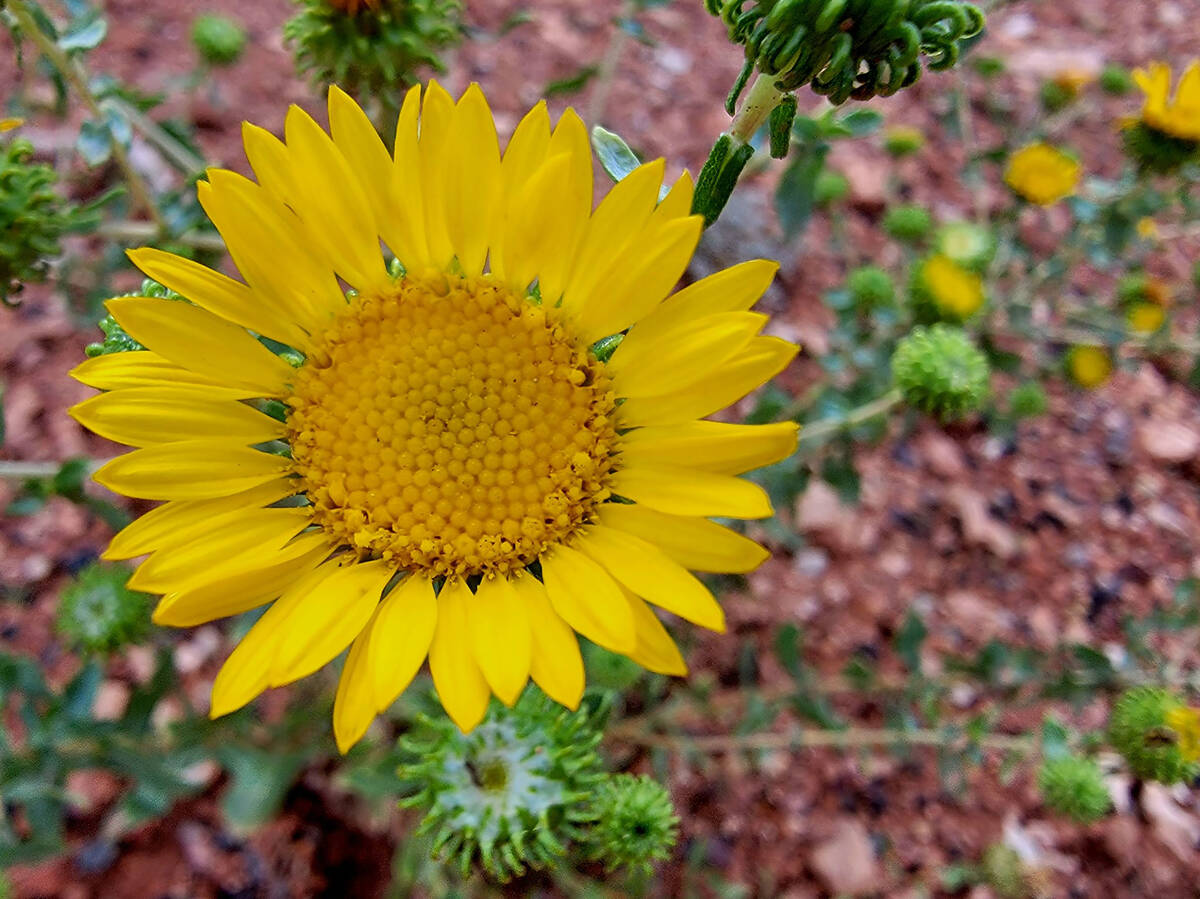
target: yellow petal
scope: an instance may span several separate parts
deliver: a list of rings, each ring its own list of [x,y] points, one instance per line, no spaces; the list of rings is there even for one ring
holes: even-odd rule
[[[693,322],[691,327],[675,331],[673,340],[659,345],[656,353],[642,359],[638,367],[610,366],[617,395],[628,398],[654,396],[674,392],[705,376],[741,351],[758,333],[769,319],[766,315],[746,312],[716,314]]]
[[[569,277],[575,266],[576,256],[587,226],[592,207],[594,176],[590,141],[587,129],[582,120],[573,109],[568,108],[561,117],[553,133],[547,152],[547,159],[566,153],[570,161],[569,170],[555,205],[555,213],[559,229],[558,242],[561,247],[558,255],[546,258],[538,273],[539,285],[543,301],[547,306],[555,306],[564,292]]]
[[[578,550],[559,545],[541,558],[545,588],[554,609],[563,620],[575,630],[599,645],[612,651],[625,654],[633,649],[636,639],[632,615],[617,585],[602,567]]]
[[[673,561],[655,546],[626,532],[599,525],[588,528],[579,543],[580,549],[599,563],[630,591],[675,614],[708,629],[723,632],[725,628],[724,614],[710,592],[696,577]]]
[[[302,507],[246,512],[228,520],[221,530],[199,536],[191,542],[156,552],[143,562],[129,579],[129,586],[134,589],[159,593],[178,592],[231,572],[240,572],[284,545],[311,523],[311,513]]]
[[[646,603],[638,597],[626,591],[625,596],[631,607],[637,630],[637,644],[628,657],[648,670],[657,673],[674,676],[686,676],[687,666],[676,645],[658,618]]]
[[[245,399],[259,396],[254,388],[230,387],[212,378],[181,367],[150,351],[142,350],[103,355],[86,360],[70,371],[70,376],[88,386],[103,390],[146,387],[159,388],[194,385],[203,386],[210,399]]]
[[[399,206],[391,209],[386,219],[385,239],[402,264],[410,271],[419,271],[431,265],[431,256],[426,237],[425,203],[418,135],[418,127],[421,104],[421,88],[416,84],[406,93],[398,119],[394,153],[393,174],[394,190],[401,201]]]
[[[761,487],[747,480],[679,467],[639,467],[617,470],[612,479],[612,490],[618,495],[666,513],[687,516],[744,518],[749,519],[767,518],[772,515],[770,501]]]
[[[511,707],[519,697],[529,677],[532,641],[528,606],[524,599],[511,585],[505,576],[483,579],[469,605],[467,618],[476,661],[491,689],[502,702]]]
[[[654,544],[683,567],[697,571],[720,573],[745,573],[753,570],[769,557],[769,552],[757,543],[729,529],[703,518],[670,515],[637,504],[605,503],[596,517],[600,523],[630,533]]]
[[[256,292],[246,285],[192,261],[152,248],[127,251],[128,257],[142,272],[217,316],[301,350],[311,345],[308,336],[287,308],[277,304],[274,298]]]
[[[368,656],[375,710],[383,711],[403,692],[418,672],[428,653],[436,628],[438,609],[432,583],[427,577],[411,573],[401,581],[384,600],[378,615]]]
[[[674,425],[644,427],[623,434],[620,439],[623,464],[632,467],[644,464],[652,467],[686,465],[719,474],[736,475],[780,460],[790,455],[796,448],[798,427],[790,422],[759,425],[730,424],[708,421],[695,421]]]
[[[424,202],[426,240],[431,263],[439,269],[447,269],[454,255],[454,247],[447,229],[446,204],[443,192],[443,171],[448,140],[454,113],[454,104],[449,94],[435,81],[431,81],[426,89],[421,111],[419,141],[419,165]]]
[[[447,232],[464,275],[475,276],[482,272],[500,198],[500,179],[501,165],[498,140],[491,112],[479,85],[473,82],[455,106],[442,172],[441,195],[444,203]]]
[[[289,198],[301,191],[294,178],[291,163],[286,145],[272,133],[249,122],[242,122],[242,136],[245,153],[258,183],[280,203],[286,204]]]
[[[499,241],[499,254],[493,253],[493,271],[515,290],[523,293],[543,271],[568,251],[567,242],[571,236],[569,217],[574,214],[569,207],[559,202],[563,181],[568,174],[572,163],[569,156],[561,154],[546,162],[512,201],[507,211]]]
[[[468,623],[468,607],[474,598],[465,582],[458,577],[446,582],[438,597],[437,625],[429,653],[430,669],[438,695],[449,716],[464,733],[473,730],[482,720],[486,712],[490,694],[489,687],[474,657]]]
[[[246,570],[198,582],[187,589],[166,594],[157,605],[153,614],[153,621],[161,626],[189,627],[245,612],[277,598],[299,579],[313,570],[329,555],[331,548],[326,537],[318,533],[300,537],[284,548],[270,553],[258,554],[248,561]]]
[[[143,446],[209,437],[213,434],[222,434],[229,443],[248,445],[266,442],[284,436],[285,424],[243,403],[211,399],[204,387],[177,387],[173,388],[133,388],[105,393],[71,407],[69,414],[78,422],[102,437],[134,446]]]
[[[339,750],[343,755],[362,738],[376,714],[368,656],[370,643],[373,638],[379,612],[378,606],[370,620],[352,644],[341,672],[335,696],[333,711],[333,723],[335,738]]]
[[[374,126],[358,104],[335,84],[329,88],[328,103],[330,131],[334,144],[348,164],[371,207],[379,233],[391,247],[394,242],[403,244],[404,239],[393,234],[394,211],[403,205],[404,200],[397,191],[398,182],[394,175],[394,162]]]
[[[673,424],[707,416],[735,402],[782,371],[796,354],[798,348],[784,340],[772,337],[757,337],[738,355],[676,392],[654,396],[629,399],[618,407],[617,417],[622,427]]]
[[[383,262],[374,215],[366,196],[345,158],[330,138],[309,115],[297,106],[291,106],[285,121],[286,142],[296,177],[302,188],[298,194],[289,198],[289,203],[310,227],[319,228],[335,270],[352,287],[364,292],[380,290],[391,281]]]
[[[235,445],[223,439],[185,441],[142,448],[113,459],[94,473],[93,479],[114,492],[132,497],[157,500],[206,499],[227,496],[276,479],[288,471],[290,462],[282,457]]]
[[[572,709],[578,708],[585,688],[585,671],[575,632],[555,612],[544,585],[531,575],[519,575],[511,580],[512,587],[526,604],[532,637],[532,649],[530,675],[542,690],[554,700]]]
[[[180,302],[156,298],[124,297],[107,300],[106,308],[130,336],[148,348],[176,364],[229,385],[252,388],[265,397],[282,396],[293,375],[292,367],[252,337],[242,328],[224,320],[201,308]]]
[[[341,565],[331,562],[321,566],[327,575],[296,602],[296,608],[280,627],[278,650],[271,667],[271,686],[279,686],[311,674],[341,653],[363,629],[380,601],[382,591],[395,570],[382,560]]]
[[[551,138],[550,120],[545,100],[541,100],[525,115],[515,130],[504,152],[502,164],[502,181],[506,197],[514,196],[535,175],[546,158]]]
[[[720,313],[746,311],[763,295],[779,268],[778,262],[766,260],[752,260],[734,266],[697,281],[674,294],[632,327],[610,359],[610,366],[632,370],[648,358],[652,358],[661,348],[662,343],[670,342],[679,329],[686,329],[694,322]]]
[[[132,522],[114,536],[109,546],[101,555],[106,559],[130,559],[167,546],[182,545],[216,527],[229,516],[259,510],[295,492],[296,482],[280,478],[233,495],[205,500],[168,502],[148,512]]]

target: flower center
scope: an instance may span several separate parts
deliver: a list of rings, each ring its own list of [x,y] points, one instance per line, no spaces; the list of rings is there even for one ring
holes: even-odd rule
[[[313,521],[363,557],[382,558],[398,568],[443,576],[506,573],[523,567],[588,521],[596,505],[609,498],[608,477],[614,466],[614,396],[605,370],[547,311],[489,277],[470,278],[434,274],[403,279],[384,295],[358,297],[333,323],[320,346],[297,373],[287,421],[294,468],[314,509]]]

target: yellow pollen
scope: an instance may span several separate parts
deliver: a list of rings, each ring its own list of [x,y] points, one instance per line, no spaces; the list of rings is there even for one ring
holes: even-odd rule
[[[399,569],[444,576],[507,573],[523,567],[589,521],[596,506],[611,496],[607,483],[615,461],[614,395],[604,367],[547,311],[488,276],[466,279],[441,273],[401,279],[387,295],[355,297],[296,375],[287,426],[295,470],[313,507],[314,522],[364,558],[382,558]]]

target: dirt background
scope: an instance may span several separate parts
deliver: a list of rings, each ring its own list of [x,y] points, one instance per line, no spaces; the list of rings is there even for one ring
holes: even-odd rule
[[[807,540],[797,552],[780,552],[726,601],[731,634],[693,640],[688,661],[698,676],[732,683],[743,646],[762,647],[759,678],[767,688],[787,678],[765,651],[781,623],[795,623],[806,631],[806,660],[831,677],[859,652],[894,662],[887,649],[908,608],[920,608],[931,631],[926,648],[931,673],[940,651],[971,652],[993,637],[1046,650],[1066,639],[1113,648],[1121,615],[1143,613],[1168,600],[1181,578],[1200,574],[1200,399],[1149,364],[1127,366],[1107,387],[1086,396],[1054,388],[1049,413],[1006,442],[970,426],[946,433],[926,423],[898,425],[886,443],[859,452],[863,501],[851,509],[825,488],[810,489],[798,508],[781,512]],[[931,752],[908,757],[807,751],[770,754],[758,770],[720,754],[701,767],[672,762],[671,786],[684,826],[674,859],[660,869],[654,895],[717,895],[687,856],[758,896],[805,897],[849,892],[906,897],[941,895],[945,867],[978,859],[989,845],[1005,840],[1037,859],[1044,896],[1198,896],[1200,816],[1190,793],[1153,790],[1092,828],[1070,826],[1041,808],[1027,772],[1007,783],[992,760],[971,773],[965,793],[946,791]],[[412,822],[397,815],[374,820],[331,787],[327,773],[310,770],[293,791],[282,816],[246,841],[225,834],[213,802],[221,784],[121,842],[118,855],[99,864],[81,852],[9,872],[20,897],[382,896],[394,847]],[[771,300],[774,330],[819,353],[828,321],[819,297],[853,264],[899,251],[879,238],[877,224],[895,176],[901,193],[947,219],[1007,201],[994,182],[978,198],[956,180],[965,150],[936,126],[956,76],[930,76],[904,95],[876,104],[890,124],[916,125],[932,137],[925,151],[893,167],[875,139],[840,147],[832,161],[852,182],[844,226],[857,260],[827,251],[828,222],[817,221],[804,239],[785,245],[760,210],[772,173],[745,190],[733,223],[706,241],[707,264],[770,254],[784,266]],[[148,91],[169,90],[196,65],[188,36],[192,14],[202,9],[229,13],[247,25],[252,43],[241,62],[212,76],[210,89],[171,100],[162,112],[192,117],[209,160],[244,170],[238,127],[243,117],[279,133],[290,101],[324,117],[282,43],[279,27],[294,10],[286,0],[212,0],[199,6],[166,0],[109,0],[110,34],[91,64]],[[713,137],[728,124],[720,103],[741,62],[698,0],[680,0],[641,15],[654,46],[624,40],[621,65],[604,98],[594,82],[577,95],[551,100],[619,131],[647,156],[665,155],[670,173],[699,170]],[[1108,61],[1134,66],[1156,57],[1179,63],[1200,48],[1200,0],[1025,0],[995,13],[980,52],[1005,58],[1010,73],[972,93],[980,146],[998,141],[1001,127],[983,113],[997,91],[1019,118],[1033,115],[1039,80],[1066,70],[1096,72]],[[549,84],[603,58],[613,39],[614,0],[469,0],[464,18],[477,36],[454,54],[444,81],[453,92],[480,80],[505,135]],[[64,376],[96,334],[72,320],[60,295],[34,287],[19,310],[0,312],[0,367],[6,387],[4,459],[53,460],[117,450],[82,432],[63,412],[89,392]],[[29,518],[0,520],[0,646],[38,657],[58,680],[77,665],[55,640],[49,622],[60,585],[110,536],[103,525],[63,501]],[[1120,164],[1113,123],[1137,104],[1091,91],[1085,109],[1062,135],[1092,171],[1113,174]],[[194,693],[202,697],[225,651],[220,630],[206,628],[178,636]],[[74,131],[47,118],[23,129],[43,156],[68,166]],[[76,784],[92,804],[71,826],[76,847],[82,847],[117,786],[97,776]],[[1154,256],[1153,270],[1182,284],[1197,254],[1196,244],[1175,242]],[[878,709],[862,699],[838,701],[839,713],[875,726]],[[1159,648],[1186,671],[1198,662],[1195,646],[1166,640]],[[1082,711],[1052,709],[1081,727],[1097,727],[1106,713],[1100,702]],[[802,390],[816,371],[809,355],[782,382]],[[0,34],[0,86],[14,78],[11,44]],[[108,683],[117,696],[137,665],[117,661]],[[151,177],[163,170],[150,153],[140,155]],[[497,36],[515,13],[530,21]],[[958,697],[966,715],[978,697]],[[0,482],[0,507],[12,489]]]

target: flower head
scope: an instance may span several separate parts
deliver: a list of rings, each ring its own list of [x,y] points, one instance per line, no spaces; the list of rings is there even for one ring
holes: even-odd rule
[[[1114,705],[1109,722],[1108,735],[1113,746],[1123,757],[1134,775],[1168,784],[1191,780],[1200,772],[1200,710],[1189,708],[1173,693],[1164,689],[1146,686],[1127,690]]]
[[[1076,384],[1085,389],[1093,389],[1107,382],[1112,373],[1114,365],[1111,354],[1104,347],[1089,345],[1075,345],[1068,350],[1065,360],[1067,373]]]
[[[22,118],[0,118],[0,132],[3,132],[15,129],[23,125],[24,121]]]
[[[1111,800],[1100,768],[1093,759],[1072,755],[1065,755],[1045,761],[1039,769],[1037,777],[1039,789],[1046,805],[1052,809],[1068,816],[1080,823],[1089,824],[1101,819],[1111,807]]]
[[[1013,155],[1005,171],[1005,182],[1017,193],[1030,202],[1044,206],[1052,205],[1076,192],[1081,176],[1081,167],[1078,161],[1060,150],[1045,143],[1036,143],[1024,147]]]
[[[1177,139],[1200,143],[1200,59],[1191,63],[1180,78],[1174,96],[1171,95],[1171,71],[1169,66],[1162,62],[1154,62],[1146,69],[1134,70],[1133,78],[1146,96],[1140,119],[1141,123],[1153,130]]]
[[[927,328],[918,326],[898,343],[891,362],[893,381],[907,404],[946,422],[959,420],[980,409],[988,394],[990,370],[986,356],[971,341],[967,334],[959,327],[943,324],[936,324]]]
[[[911,288],[918,315],[923,321],[940,321],[963,322],[978,312],[987,300],[983,279],[975,272],[958,264],[950,258],[939,253],[930,256],[920,263],[914,271]]]
[[[493,693],[510,706],[531,678],[564,706],[578,706],[585,678],[575,632],[656,672],[683,674],[685,663],[647,602],[718,631],[724,615],[711,594],[688,570],[748,572],[767,556],[762,547],[707,518],[761,518],[772,514],[765,492],[736,475],[790,454],[796,441],[792,424],[744,426],[704,420],[782,370],[797,348],[761,332],[767,316],[748,311],[774,276],[774,262],[745,262],[667,296],[690,260],[701,231],[686,173],[659,203],[663,161],[639,166],[592,211],[592,164],[586,128],[572,110],[553,129],[544,103],[524,117],[503,155],[483,92],[474,85],[456,102],[436,83],[406,95],[391,154],[361,111],[340,89],[330,91],[331,137],[297,107],[286,118],[286,144],[253,125],[245,128],[246,149],[259,182],[216,169],[200,185],[200,200],[226,241],[244,283],[156,249],[130,254],[141,270],[192,303],[140,296],[109,300],[110,314],[146,350],[92,358],[74,371],[80,381],[108,391],[73,408],[76,419],[103,435],[139,448],[99,469],[95,480],[124,495],[167,501],[116,536],[105,556],[126,559],[150,553],[129,584],[162,595],[154,620],[186,627],[274,602],[232,654],[213,686],[213,715],[238,709],[264,690],[309,675],[349,647],[333,711],[338,744],[347,749],[409,683],[427,656],[441,702],[463,731],[480,723]],[[398,260],[392,274],[379,247],[381,238]],[[291,348],[277,355],[257,335]]]
[[[647,775],[616,774],[607,778],[596,791],[591,801],[594,823],[587,834],[587,855],[594,860],[604,863],[610,873],[622,866],[647,875],[652,872],[654,863],[667,858],[676,841],[679,823],[668,790]]]
[[[110,652],[142,639],[150,627],[150,597],[130,590],[125,585],[129,572],[124,566],[95,562],[82,569],[77,577],[62,593],[57,609],[56,628],[63,637],[75,647],[91,652]]]

